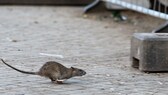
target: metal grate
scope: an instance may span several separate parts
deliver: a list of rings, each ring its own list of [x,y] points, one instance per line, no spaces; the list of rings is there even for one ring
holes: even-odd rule
[[[0,0],[0,5],[5,5],[3,4],[7,5],[11,5],[9,4],[15,5],[13,4],[18,5],[84,5],[88,4],[92,2],[92,0]]]
[[[150,15],[161,18],[167,20],[168,20],[168,13],[167,15],[168,11],[168,6],[167,8],[168,4],[168,0],[104,0],[102,1],[107,2],[115,4],[129,9],[139,12]],[[150,3],[148,4],[149,6],[150,7],[143,6],[147,3]]]

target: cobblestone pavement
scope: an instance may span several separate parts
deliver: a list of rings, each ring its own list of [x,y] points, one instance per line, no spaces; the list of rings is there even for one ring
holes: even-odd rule
[[[68,67],[72,66],[84,69],[87,73],[87,75],[80,77],[75,77],[68,80],[64,84],[60,85],[51,83],[50,80],[39,76],[27,75],[17,72],[6,66],[0,62],[0,95],[167,95],[168,93],[167,86],[168,88],[168,73],[163,73],[159,74],[157,73],[147,74],[134,69],[130,67],[130,62],[129,58],[130,50],[130,40],[132,33],[142,31],[150,31],[163,21],[161,20],[136,13],[132,16],[133,12],[126,12],[125,15],[131,15],[126,22],[115,22],[109,12],[101,13],[102,12],[93,13],[86,15],[82,15],[82,7],[58,7],[34,6],[36,7],[28,6],[1,6],[0,9],[0,57],[5,59],[10,64],[18,68],[29,71],[37,71],[45,62],[50,60],[57,61]],[[54,55],[61,55],[64,57],[62,58]]]

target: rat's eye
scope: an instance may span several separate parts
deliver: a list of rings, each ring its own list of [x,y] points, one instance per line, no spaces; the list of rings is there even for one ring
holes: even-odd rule
[[[81,72],[83,72],[83,70],[78,70]]]

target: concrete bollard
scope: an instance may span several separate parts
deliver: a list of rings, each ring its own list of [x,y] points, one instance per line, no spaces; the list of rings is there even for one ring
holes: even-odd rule
[[[161,72],[168,71],[168,33],[134,33],[134,34],[131,40],[131,66],[135,68],[137,68],[141,71],[148,72]]]

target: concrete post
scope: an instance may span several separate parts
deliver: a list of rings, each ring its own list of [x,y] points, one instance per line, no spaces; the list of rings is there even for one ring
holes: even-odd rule
[[[132,60],[131,66],[135,68],[137,68],[142,71],[149,72],[157,72],[168,71],[168,33],[135,33],[132,38],[131,43],[131,62]]]

